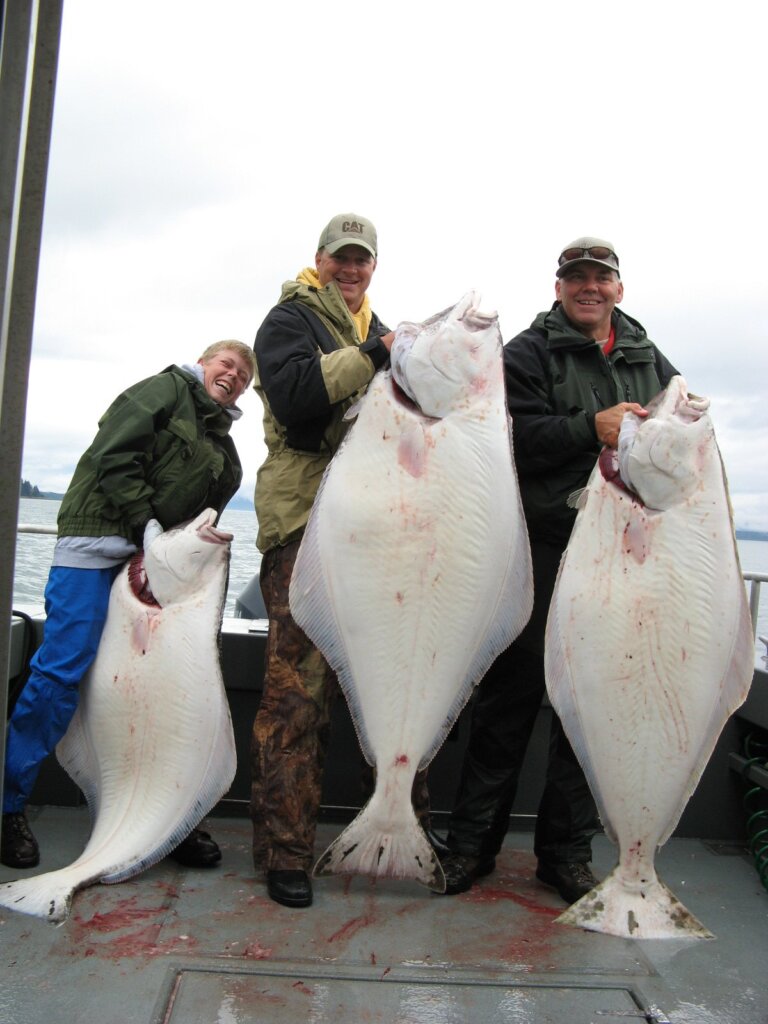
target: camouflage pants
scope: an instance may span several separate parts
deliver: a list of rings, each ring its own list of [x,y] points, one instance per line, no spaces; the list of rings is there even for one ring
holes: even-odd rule
[[[334,672],[291,616],[288,601],[289,584],[299,541],[267,551],[261,562],[260,581],[269,620],[263,693],[253,728],[251,752],[252,781],[251,814],[253,825],[253,858],[257,870],[310,870],[314,859],[314,841],[320,802],[323,766],[329,738],[331,709],[339,691]],[[429,827],[429,802],[425,772],[419,772],[414,781],[413,798],[417,815],[424,826]],[[373,771],[363,774],[363,790],[372,790]]]

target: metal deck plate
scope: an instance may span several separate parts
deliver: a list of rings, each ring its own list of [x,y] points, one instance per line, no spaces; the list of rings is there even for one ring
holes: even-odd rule
[[[656,1024],[767,1024],[768,992],[764,984],[767,899],[753,866],[740,856],[720,856],[696,840],[670,840],[659,856],[660,875],[716,936],[716,940],[631,941],[557,924],[563,901],[536,881],[531,834],[509,834],[495,872],[461,895],[449,898],[432,895],[415,883],[326,876],[316,880],[314,904],[296,911],[271,902],[251,863],[251,823],[237,818],[213,818],[206,824],[224,851],[221,868],[207,871],[185,870],[169,859],[121,885],[87,887],[75,895],[70,918],[59,927],[9,911],[0,914],[0,1023],[16,1024],[277,1024],[281,1021],[342,1024]],[[32,811],[32,825],[42,845],[41,872],[72,862],[82,848],[89,828],[86,809],[43,808]],[[602,876],[614,865],[614,849],[603,836],[595,838],[595,873]],[[339,826],[321,825],[318,851],[334,837]],[[0,880],[14,877],[10,869],[2,868]]]
[[[240,1024],[280,1024],[284,1022],[310,1021],[314,1024],[368,1024],[466,1024],[467,1020],[489,1024],[568,1022],[572,1024],[652,1020],[625,988],[568,986],[553,984],[526,984],[482,983],[475,980],[436,984],[423,981],[351,977],[330,977],[287,968],[290,973],[197,971],[186,969],[179,972],[164,1014],[159,1018],[167,1024]]]

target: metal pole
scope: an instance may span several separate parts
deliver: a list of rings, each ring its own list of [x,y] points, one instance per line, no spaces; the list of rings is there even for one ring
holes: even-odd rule
[[[7,702],[14,563],[26,405],[45,190],[49,152],[63,0],[11,0],[2,5],[2,38],[0,48],[0,439],[0,647],[0,700],[4,714]],[[0,731],[0,786],[2,790],[5,747],[5,728]]]

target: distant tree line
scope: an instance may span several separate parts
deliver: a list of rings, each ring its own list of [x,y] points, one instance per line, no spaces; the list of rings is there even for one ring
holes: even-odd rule
[[[20,496],[27,498],[40,498],[45,497],[36,485],[32,485],[29,481],[22,479],[20,489]]]
[[[63,498],[63,494],[54,492],[44,492],[30,482],[22,479],[20,487],[20,496],[26,498],[35,498],[53,500],[59,500]]]

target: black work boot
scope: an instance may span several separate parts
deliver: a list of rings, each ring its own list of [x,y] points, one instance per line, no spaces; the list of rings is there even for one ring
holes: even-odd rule
[[[569,905],[574,903],[598,885],[598,880],[593,874],[587,863],[575,862],[551,863],[539,860],[536,872],[537,879],[547,885],[557,890],[562,899]]]
[[[268,895],[272,900],[285,906],[298,908],[310,906],[313,898],[311,883],[308,874],[300,869],[293,870],[289,869],[283,870],[273,869],[266,872]]]
[[[38,844],[30,829],[24,812],[11,812],[2,814],[2,837],[0,841],[0,862],[7,866],[15,868],[28,868],[38,866],[40,858]]]
[[[469,890],[476,880],[493,872],[495,868],[495,858],[487,856],[481,857],[457,854],[451,854],[441,859],[441,864],[445,876],[446,886],[443,895],[456,895]]]
[[[439,860],[450,855],[451,851],[445,840],[442,839],[439,834],[434,831],[428,822],[425,826],[422,822],[422,827],[428,842]]]
[[[221,852],[218,845],[207,832],[195,828],[189,834],[168,856],[178,863],[188,867],[199,868],[207,868],[217,866],[222,858]]]

